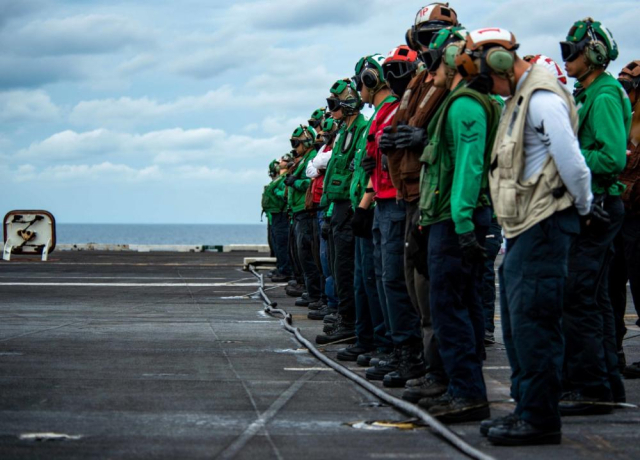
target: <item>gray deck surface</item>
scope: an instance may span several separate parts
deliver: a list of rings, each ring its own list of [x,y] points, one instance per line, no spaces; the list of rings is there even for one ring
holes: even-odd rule
[[[241,271],[242,257],[252,254],[217,254],[56,252],[49,263],[18,261],[0,263],[0,459],[148,458],[329,459],[366,459],[465,458],[426,429],[371,431],[346,425],[358,421],[405,420],[409,417],[377,403],[374,397],[313,359],[277,321],[263,314],[260,301],[246,297],[257,289],[254,277]],[[640,410],[624,409],[607,416],[564,419],[562,446],[527,448],[495,448],[478,435],[477,424],[456,425],[453,429],[474,446],[500,459],[640,459]],[[504,348],[497,344],[489,349],[485,372],[492,402],[508,399],[509,372]],[[296,308],[280,287],[269,292],[270,297],[294,315],[294,321],[312,341],[323,323],[306,320],[305,308]],[[81,437],[63,441],[34,441],[19,439],[22,434],[51,432]],[[625,341],[628,361],[640,360],[640,337]],[[640,380],[627,380],[628,401],[640,404]],[[493,414],[502,415],[512,407],[505,403],[493,405]],[[325,353],[334,358],[338,346],[328,346]],[[633,310],[629,307],[627,322],[633,324]],[[634,326],[627,336],[640,334]]]

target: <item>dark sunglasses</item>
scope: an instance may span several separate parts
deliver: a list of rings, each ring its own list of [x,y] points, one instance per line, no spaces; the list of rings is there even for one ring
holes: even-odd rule
[[[321,122],[321,120],[315,119],[309,119],[308,121],[308,125],[315,129],[320,126]]]
[[[292,139],[290,140],[292,148],[295,149],[302,144],[302,141],[301,141],[297,139]]]

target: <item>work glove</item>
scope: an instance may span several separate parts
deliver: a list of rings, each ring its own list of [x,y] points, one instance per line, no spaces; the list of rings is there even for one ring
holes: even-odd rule
[[[601,235],[605,233],[609,226],[611,221],[609,213],[604,210],[600,203],[592,203],[590,211],[587,215],[583,217],[584,223],[588,228],[594,235]]]
[[[388,156],[387,155],[383,153],[381,156],[381,167],[382,171],[386,172],[390,171],[389,170]]]
[[[364,170],[369,175],[375,170],[376,166],[376,162],[375,158],[366,155],[361,162],[361,166]]]
[[[383,133],[380,138],[378,146],[381,151],[387,154],[391,153],[397,150],[396,143],[396,133],[392,132],[392,126],[387,126],[383,129]]]
[[[428,138],[425,129],[411,126],[404,124],[397,125],[395,140],[395,145],[397,149],[421,150],[428,142]]]
[[[372,231],[374,212],[373,208],[366,209],[359,207],[357,207],[352,218],[351,223],[352,230],[354,235],[361,238],[372,239]]]
[[[462,251],[464,260],[471,263],[482,262],[487,258],[486,249],[478,243],[474,230],[469,232],[458,235],[459,244]]]
[[[298,179],[298,177],[294,175],[290,175],[289,177],[288,175],[284,181],[284,182],[286,186],[292,187],[294,184]]]
[[[331,229],[329,217],[323,221],[323,223],[321,229],[321,235],[322,239],[327,240],[328,240],[330,235]]]

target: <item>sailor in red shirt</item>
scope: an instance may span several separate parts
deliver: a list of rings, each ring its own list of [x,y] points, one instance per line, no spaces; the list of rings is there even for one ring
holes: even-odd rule
[[[390,125],[399,106],[398,94],[393,94],[390,89],[386,89],[386,95],[381,99],[380,106],[370,126],[366,145],[367,155],[362,162],[363,169],[371,173],[370,186],[375,193],[375,209],[373,229],[373,236],[375,249],[374,256],[381,258],[383,292],[379,294],[383,310],[389,321],[390,333],[397,359],[397,368],[383,376],[383,384],[388,387],[404,387],[407,380],[421,377],[426,374],[426,370],[423,353],[420,318],[413,306],[407,288],[404,269],[404,239],[406,214],[404,200],[397,200],[397,191],[393,185],[389,172],[387,157],[379,148],[379,142],[385,127]],[[383,65],[388,86],[387,71],[396,75],[406,74],[407,78],[390,78],[394,84],[391,88],[401,93],[409,82],[417,64],[417,53],[403,45],[391,51]],[[367,371],[367,377],[373,372]]]

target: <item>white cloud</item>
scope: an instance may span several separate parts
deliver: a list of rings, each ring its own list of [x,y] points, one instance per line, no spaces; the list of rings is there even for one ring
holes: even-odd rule
[[[137,99],[126,97],[98,100],[82,101],[73,108],[70,115],[70,122],[79,125],[102,126],[117,126],[154,123],[159,118],[207,110],[215,110],[233,102],[233,95],[230,86],[224,86],[218,89],[199,96],[187,96],[178,98],[172,102],[162,103],[146,97]]]
[[[22,55],[43,56],[107,53],[116,51],[130,45],[148,41],[154,34],[129,18],[113,15],[88,14],[59,19],[53,18],[33,21],[14,31],[5,31],[0,40],[2,45],[7,47],[6,51]]]
[[[286,147],[287,138],[275,136],[264,138],[259,138],[242,135],[229,135],[223,130],[207,128],[187,130],[175,128],[139,134],[132,134],[101,129],[80,133],[68,130],[53,135],[42,141],[32,143],[29,147],[22,149],[15,154],[13,160],[44,163],[74,160],[80,161],[97,160],[115,157],[126,158],[130,161],[152,161],[159,164],[175,164],[198,162],[208,165],[218,165],[227,163],[239,165],[239,161],[260,158],[264,155],[276,155]]]
[[[42,90],[30,91],[17,91],[0,92],[0,122],[6,123],[25,122],[37,122],[56,121],[60,116],[60,111],[56,105],[52,102],[48,94]]]
[[[55,182],[77,181],[94,183],[99,182],[137,182],[162,179],[162,175],[158,166],[151,166],[138,169],[122,164],[113,164],[109,162],[104,162],[99,164],[93,165],[82,164],[78,165],[63,165],[48,167],[38,171],[34,166],[27,164],[19,166],[15,174],[15,180],[18,182],[38,181]]]

